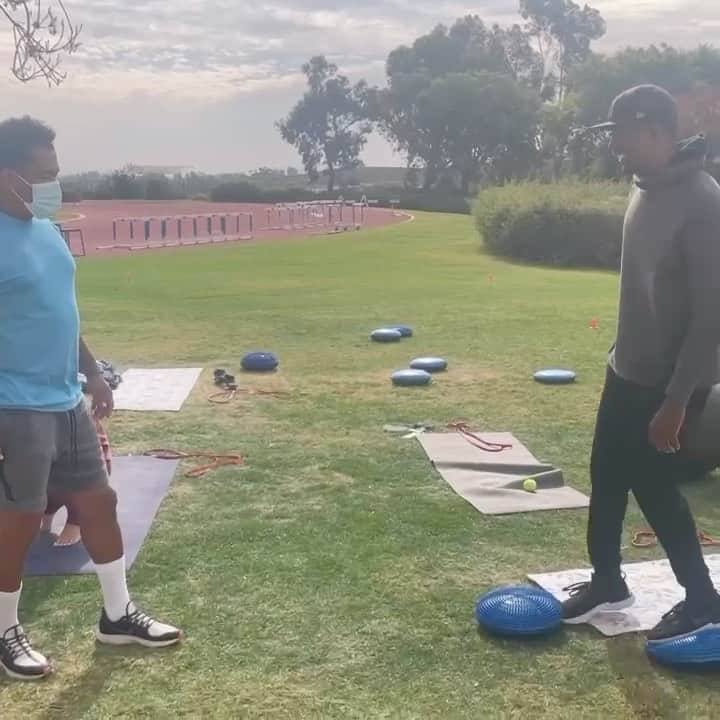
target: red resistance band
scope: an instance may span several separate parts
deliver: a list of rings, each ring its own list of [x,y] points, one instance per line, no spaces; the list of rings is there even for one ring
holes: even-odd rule
[[[448,427],[456,430],[472,445],[486,452],[500,452],[512,448],[512,444],[490,442],[485,440],[471,431],[466,423],[460,422],[448,424]]]

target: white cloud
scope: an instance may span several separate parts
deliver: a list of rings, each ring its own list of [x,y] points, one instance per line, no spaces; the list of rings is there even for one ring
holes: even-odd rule
[[[66,163],[73,168],[116,165],[127,161],[194,164],[200,168],[231,170],[266,164],[298,164],[292,149],[282,143],[272,123],[287,112],[303,88],[300,67],[312,54],[325,53],[353,78],[381,82],[387,53],[401,43],[408,43],[438,23],[450,24],[463,14],[478,13],[488,22],[518,23],[517,0],[484,0],[483,4],[448,0],[259,0],[253,4],[228,0],[66,0],[74,20],[83,25],[81,50],[63,63],[69,78],[61,88],[49,90],[40,83],[22,87],[1,69],[9,67],[11,56],[10,36],[0,24],[0,89],[3,113],[31,112],[48,118],[57,128]],[[667,43],[685,46],[714,41],[720,22],[720,4],[689,0],[589,0],[606,17],[609,32],[598,46],[608,50],[629,44]],[[390,162],[391,154],[382,142],[374,140],[365,158],[369,162]]]
[[[79,52],[64,63],[69,75],[68,85],[77,90],[99,87],[102,93],[123,97],[139,90],[164,96],[169,92],[200,98],[215,98],[224,86],[229,93],[238,88],[279,87],[286,83],[286,77],[298,75],[301,64],[313,53],[323,53],[342,63],[346,72],[349,64],[359,71],[382,63],[390,49],[413,38],[439,22],[448,22],[474,9],[454,3],[410,2],[406,0],[371,1],[357,4],[319,0],[279,0],[255,4],[238,3],[233,0],[183,0],[182,4],[163,0],[101,0],[87,4],[67,3],[75,21],[84,25]],[[494,9],[507,4],[505,0],[494,0]],[[496,11],[489,19],[500,19]]]

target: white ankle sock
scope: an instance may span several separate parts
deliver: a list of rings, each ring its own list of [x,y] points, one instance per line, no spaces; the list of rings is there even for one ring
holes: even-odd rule
[[[106,614],[111,621],[116,621],[126,615],[130,601],[126,578],[125,558],[123,556],[117,560],[106,564],[95,565],[96,572],[101,586]]]
[[[15,592],[10,593],[0,592],[0,638],[2,638],[6,631],[10,628],[19,624],[18,613],[19,603],[22,587]]]

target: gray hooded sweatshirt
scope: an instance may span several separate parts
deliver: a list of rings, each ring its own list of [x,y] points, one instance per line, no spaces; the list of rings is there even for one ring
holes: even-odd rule
[[[682,143],[672,164],[653,177],[635,177],[624,224],[621,269],[619,314],[616,344],[610,355],[610,365],[621,378],[645,386],[659,388],[674,401],[686,406],[695,389],[707,389],[719,381],[720,337],[720,185],[703,170],[707,144],[702,136]]]

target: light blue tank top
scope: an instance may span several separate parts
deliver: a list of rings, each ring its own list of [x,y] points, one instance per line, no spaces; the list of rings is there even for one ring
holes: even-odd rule
[[[74,408],[83,398],[78,375],[78,356],[80,325],[75,286],[75,261],[58,229],[48,220],[21,221],[0,212],[0,408],[28,409],[51,412],[59,412]]]

